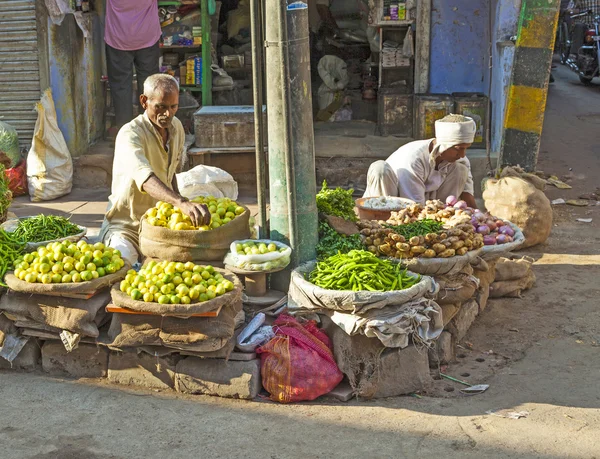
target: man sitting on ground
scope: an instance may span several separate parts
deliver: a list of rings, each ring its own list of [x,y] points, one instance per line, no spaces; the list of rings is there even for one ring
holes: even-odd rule
[[[449,196],[456,196],[465,201],[471,207],[476,208],[472,175],[469,161],[466,157],[466,151],[473,143],[476,131],[476,125],[472,118],[459,115],[449,115],[435,123],[436,138],[412,142],[400,148],[385,161],[377,161],[370,166],[367,177],[367,189],[363,197],[397,196],[413,200],[419,203],[434,199],[445,200]]]
[[[108,208],[100,234],[101,238],[108,246],[120,250],[124,259],[133,265],[139,260],[138,234],[140,221],[146,211],[161,200],[179,208],[189,217],[195,226],[207,225],[210,221],[210,214],[206,206],[191,202],[180,195],[177,187],[176,174],[183,159],[185,134],[182,124],[175,116],[179,101],[179,87],[177,81],[171,76],[164,74],[156,74],[149,77],[144,84],[144,92],[139,98],[145,112],[121,128],[116,138],[112,185]]]

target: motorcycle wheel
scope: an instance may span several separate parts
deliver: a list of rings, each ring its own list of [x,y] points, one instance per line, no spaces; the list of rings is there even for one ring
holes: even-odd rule
[[[591,85],[592,81],[593,78],[587,77],[580,75],[579,76],[580,81],[583,85],[587,86]]]

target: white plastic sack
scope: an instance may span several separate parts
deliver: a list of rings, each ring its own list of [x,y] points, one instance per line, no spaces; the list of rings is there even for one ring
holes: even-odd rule
[[[238,184],[229,173],[221,169],[211,166],[199,165],[188,171],[176,175],[178,188],[181,195],[189,200],[198,197],[214,196],[216,198],[221,198],[225,197],[236,201],[238,197]]]
[[[284,244],[277,241],[269,240],[239,240],[231,243],[230,250],[225,259],[225,264],[241,269],[252,271],[269,271],[275,269],[284,268],[288,266],[291,260],[291,256],[292,252],[291,248]],[[247,242],[252,242],[256,244],[265,243],[266,245],[273,243],[277,246],[278,252],[270,252],[265,254],[251,255],[241,255],[237,254],[237,244],[243,244]],[[279,249],[286,249],[281,253]]]
[[[56,111],[52,96],[51,90],[47,89],[43,94],[40,102],[35,105],[38,113],[32,145],[27,158],[27,170],[28,188],[31,201],[35,202],[53,200],[70,193],[72,188],[73,168],[72,159],[63,135],[58,126]]]

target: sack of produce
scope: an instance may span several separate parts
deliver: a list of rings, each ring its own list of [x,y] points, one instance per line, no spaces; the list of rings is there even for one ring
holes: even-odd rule
[[[188,217],[169,204],[160,202],[153,208],[148,210],[141,222],[140,237],[140,251],[144,256],[156,259],[182,262],[207,261],[222,261],[229,250],[232,241],[250,238],[249,222],[250,218],[250,210],[226,198],[215,199],[198,197],[193,201],[207,204],[211,213],[211,225],[200,228],[194,228],[191,224]]]
[[[505,281],[521,279],[527,277],[532,270],[533,260],[528,257],[524,257],[519,259],[502,258],[498,259],[495,265],[495,281]]]
[[[235,318],[242,309],[241,299],[222,308],[217,317],[192,317],[185,319],[167,316],[114,313],[108,333],[111,347],[163,346],[184,351],[205,352],[212,352],[223,348],[232,339],[235,329]]]
[[[495,269],[496,263],[496,259],[490,259],[474,266],[473,274],[479,281],[479,286],[476,292],[475,299],[478,303],[480,312],[486,308],[490,294],[490,285],[494,282],[496,273]]]
[[[486,181],[483,194],[486,208],[493,214],[512,223],[522,230],[525,240],[521,248],[527,248],[545,242],[551,233],[553,213],[550,202],[544,193],[530,182],[522,178],[509,176],[498,180],[492,179]]]
[[[344,378],[335,361],[330,341],[325,332],[319,329],[314,321],[310,321],[305,324],[301,324],[291,316],[281,314],[274,323],[275,337],[255,351],[261,356],[261,371],[263,387],[271,394],[271,399],[283,403],[289,403],[313,400],[332,391]]]
[[[522,292],[533,287],[537,278],[531,269],[525,277],[519,279],[503,281],[496,281],[490,285],[490,292],[489,296],[492,298],[500,298],[505,297],[518,298],[522,298]]]
[[[237,276],[228,271],[208,266],[195,265],[191,262],[183,263],[149,261],[139,272],[129,271],[120,285],[113,287],[111,294],[115,306],[138,312],[142,312],[166,316],[188,317],[192,315],[215,311],[228,307],[232,304],[241,302],[243,287]],[[156,281],[152,280],[156,275]]]
[[[14,197],[16,197],[24,195],[28,193],[27,187],[26,160],[22,160],[16,167],[5,169],[5,173],[8,180],[8,187],[12,193]]]
[[[286,245],[277,241],[267,240],[254,240],[249,239],[245,240],[235,241],[231,243],[230,250],[225,259],[225,265],[241,269],[251,271],[269,271],[277,269],[282,269],[288,266],[291,260],[292,250]]]
[[[0,300],[0,310],[1,310],[22,320],[27,319],[57,330],[65,330],[94,338],[99,336],[97,317],[110,302],[110,295],[108,291],[101,292],[87,300],[64,298],[54,296],[34,295],[9,291]]]
[[[77,295],[94,292],[114,284],[125,278],[128,268],[120,255],[119,251],[108,248],[101,243],[92,245],[80,240],[77,244],[70,242],[55,242],[26,254],[15,260],[15,271],[5,276],[5,281],[9,288],[17,292],[33,294]]]
[[[0,120],[0,163],[5,165],[6,169],[14,168],[19,162],[21,158],[19,145],[18,134],[15,128],[9,124]]]
[[[439,304],[461,304],[473,296],[480,284],[479,279],[473,275],[474,271],[471,265],[467,265],[460,272],[452,275],[447,275],[436,277],[435,281],[439,284],[440,290],[436,302]]]
[[[25,242],[26,246],[25,250],[32,251],[40,247],[56,242],[78,242],[87,234],[87,228],[74,224],[68,219],[60,216],[46,215],[42,214],[34,217],[25,217],[17,219],[12,219],[2,224],[1,228],[10,233],[14,239]]]
[[[4,172],[5,171],[4,166],[0,163],[0,223],[2,223],[6,220],[7,216],[8,210],[11,204],[13,196],[9,188],[9,182],[7,177]]]
[[[58,125],[55,107],[51,91],[48,89],[43,93],[41,101],[37,103],[36,108],[38,113],[32,145],[27,157],[27,175],[30,200],[34,202],[53,200],[70,193],[72,188],[73,169],[72,158],[62,133]]]
[[[347,254],[339,254],[319,262],[310,262],[302,265],[292,272],[289,293],[289,309],[330,310],[358,314],[362,314],[372,309],[381,309],[387,306],[404,304],[414,299],[425,297],[434,298],[438,291],[438,286],[432,278],[415,274],[402,269],[397,261],[380,259],[367,251],[352,251]]]

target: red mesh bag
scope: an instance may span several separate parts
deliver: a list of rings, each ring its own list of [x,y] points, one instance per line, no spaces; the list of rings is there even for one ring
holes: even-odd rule
[[[271,395],[271,399],[283,403],[287,403],[313,400],[332,391],[342,381],[343,375],[335,362],[330,341],[326,334],[318,328],[314,321],[310,321],[305,324],[300,324],[297,320],[290,316],[283,314],[275,321],[274,328],[276,336],[256,351],[261,357],[261,369],[263,386]]]
[[[6,168],[5,173],[8,179],[8,186],[12,193],[14,198],[15,197],[27,194],[27,188],[26,160],[22,160],[18,165],[13,168],[7,169]]]

